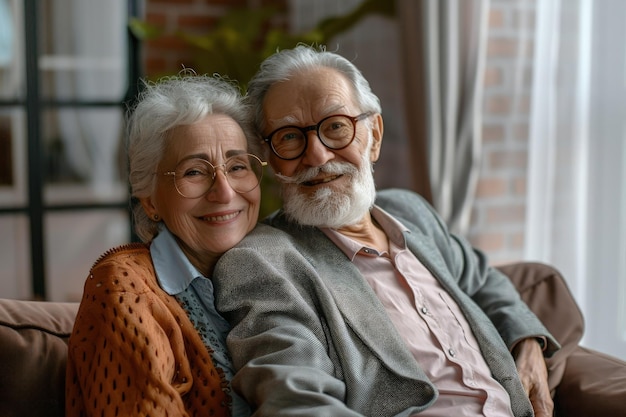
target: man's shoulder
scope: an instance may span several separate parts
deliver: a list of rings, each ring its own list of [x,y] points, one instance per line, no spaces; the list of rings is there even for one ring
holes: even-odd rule
[[[430,233],[435,230],[440,230],[444,225],[443,221],[431,204],[422,196],[412,191],[400,189],[386,189],[378,192],[376,202],[378,206],[404,224],[412,230],[419,230],[425,233]]]
[[[292,238],[289,234],[284,231],[270,225],[260,222],[248,233],[236,247],[246,247],[269,244],[277,244],[281,242],[289,242]]]
[[[387,211],[414,211],[418,209],[424,209],[428,210],[430,205],[422,196],[410,190],[394,188],[390,188],[377,191],[376,204]]]

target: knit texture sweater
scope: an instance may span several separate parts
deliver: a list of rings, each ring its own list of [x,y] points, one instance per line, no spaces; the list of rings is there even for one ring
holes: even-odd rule
[[[174,297],[167,294],[158,285],[148,244],[130,244],[113,249],[106,253],[94,264],[86,281],[83,296],[69,344],[66,384],[66,416],[229,416],[231,400],[223,371],[214,365],[209,352],[185,311]]]

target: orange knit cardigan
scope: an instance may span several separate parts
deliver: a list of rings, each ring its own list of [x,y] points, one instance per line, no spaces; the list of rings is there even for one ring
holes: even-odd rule
[[[229,416],[231,400],[223,370],[215,367],[209,352],[184,310],[173,296],[168,295],[158,285],[148,246],[144,244],[130,244],[113,249],[106,253],[94,264],[86,281],[83,296],[69,344],[66,386],[66,416]]]

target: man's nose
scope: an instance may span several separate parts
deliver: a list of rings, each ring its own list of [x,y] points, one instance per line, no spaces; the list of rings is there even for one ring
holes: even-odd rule
[[[326,147],[322,142],[318,135],[316,129],[311,131],[307,132],[307,147],[303,155],[302,163],[308,166],[320,166],[333,159],[334,159],[335,155],[334,151]]]

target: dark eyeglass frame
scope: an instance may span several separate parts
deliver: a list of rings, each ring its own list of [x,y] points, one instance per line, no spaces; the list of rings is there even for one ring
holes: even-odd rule
[[[261,160],[257,155],[246,153],[248,154],[240,154],[234,155],[226,159],[224,163],[217,165],[213,165],[210,161],[200,158],[197,159],[209,165],[212,169],[211,184],[204,193],[196,197],[191,197],[186,195],[181,192],[176,181],[176,170],[163,172],[162,175],[172,177],[174,183],[174,187],[179,195],[185,198],[193,199],[202,197],[204,195],[214,186],[218,168],[222,168],[224,172],[227,182],[232,189],[239,194],[245,194],[255,189],[260,185],[263,175],[263,167],[267,166],[268,162]],[[231,178],[224,169],[230,159],[243,156],[252,157],[260,163],[260,176],[257,177],[258,181],[254,187],[246,191],[239,191],[233,187],[233,186],[230,182]]]
[[[268,143],[273,153],[279,158],[285,160],[294,160],[302,156],[305,152],[308,146],[308,132],[312,130],[316,131],[317,136],[322,144],[327,148],[333,150],[340,150],[349,146],[353,141],[356,135],[356,123],[373,115],[375,112],[368,111],[355,116],[351,116],[343,114],[335,114],[327,116],[314,125],[303,127],[292,125],[283,126],[276,129],[262,139]],[[331,146],[326,143],[320,134],[320,127],[325,121],[335,117],[344,117],[350,120],[353,125],[353,133],[352,137],[345,145],[338,147]],[[297,155],[293,157],[285,157],[280,155],[276,150],[272,141],[272,137],[278,132],[289,128],[297,129],[302,132],[304,139],[304,146],[301,152]]]

